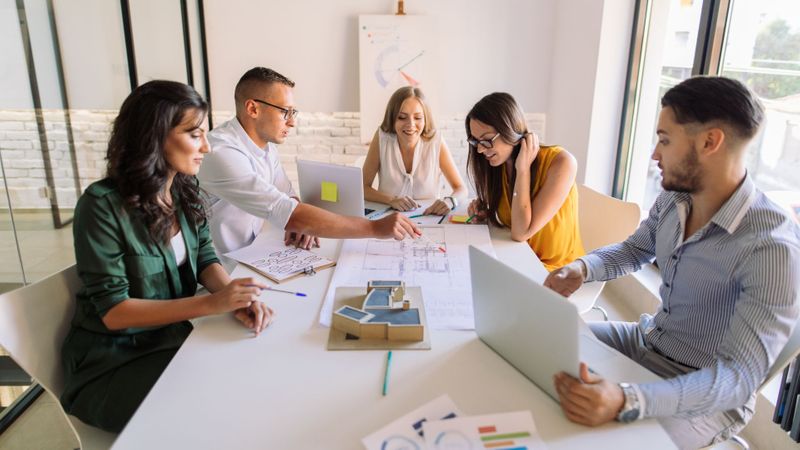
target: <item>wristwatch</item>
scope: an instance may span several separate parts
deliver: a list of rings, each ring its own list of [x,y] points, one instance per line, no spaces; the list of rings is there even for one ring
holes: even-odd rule
[[[623,392],[625,399],[623,406],[617,415],[616,420],[623,423],[629,423],[638,419],[641,413],[639,400],[636,391],[631,384],[623,382],[618,384]]]
[[[444,200],[449,200],[451,204],[452,205],[451,210],[455,209],[458,206],[458,202],[456,198],[452,196],[446,196],[445,195]]]

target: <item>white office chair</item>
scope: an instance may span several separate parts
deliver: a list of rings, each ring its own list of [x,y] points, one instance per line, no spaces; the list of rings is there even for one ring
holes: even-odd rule
[[[640,222],[641,214],[639,206],[635,203],[623,201],[600,193],[580,183],[577,187],[579,196],[579,226],[584,249],[588,252],[607,245],[623,241],[633,233]],[[575,303],[581,314],[593,309],[602,312],[604,320],[608,320],[608,313],[602,308],[595,304],[606,282],[595,282],[584,285],[579,291]]]
[[[63,390],[63,377],[60,350],[64,339],[69,329],[75,306],[75,295],[81,285],[74,265],[34,284],[0,295],[0,343],[8,352],[17,364],[29,374],[45,389],[58,398]],[[82,450],[108,450],[116,439],[116,435],[88,425],[76,418],[65,414],[67,419],[77,436]]]

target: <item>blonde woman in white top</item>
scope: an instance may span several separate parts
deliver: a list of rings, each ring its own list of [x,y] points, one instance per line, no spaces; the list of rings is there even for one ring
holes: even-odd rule
[[[373,138],[363,168],[365,200],[387,204],[398,211],[406,211],[418,207],[416,200],[436,199],[423,214],[444,215],[466,199],[467,191],[455,165],[448,147],[435,127],[421,89],[408,86],[398,89],[389,100],[383,121]],[[442,197],[440,190],[442,174],[452,189],[449,195]],[[372,187],[376,174],[379,178],[379,185],[377,190]]]

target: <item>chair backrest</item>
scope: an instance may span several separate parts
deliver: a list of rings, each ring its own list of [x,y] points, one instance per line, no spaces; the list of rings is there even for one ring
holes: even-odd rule
[[[794,329],[782,351],[777,356],[775,361],[769,370],[764,380],[759,389],[761,389],[775,377],[780,374],[783,370],[800,352],[800,323],[796,323]]]
[[[60,355],[63,341],[69,329],[75,306],[75,295],[81,285],[75,265],[28,286],[0,295],[0,343],[17,363],[24,370],[55,396],[59,397],[63,389],[63,374]]]
[[[623,241],[635,231],[641,219],[641,210],[637,204],[620,200],[600,193],[580,183],[578,187],[579,201],[579,224],[581,236],[585,250],[588,252],[607,245]]]

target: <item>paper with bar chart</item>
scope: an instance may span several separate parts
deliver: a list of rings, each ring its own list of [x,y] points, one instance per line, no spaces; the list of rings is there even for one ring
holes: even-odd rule
[[[545,450],[546,446],[539,436],[530,411],[513,412],[487,415],[482,416],[458,417],[449,420],[425,422],[424,428],[426,445],[429,450]]]
[[[448,420],[463,415],[448,395],[444,394],[401,417],[362,439],[362,443],[367,450],[423,450],[425,447],[423,427],[426,422],[433,420]]]
[[[424,90],[428,103],[435,103],[435,97],[439,89],[438,70],[436,70],[438,46],[432,19],[427,16],[407,15],[403,16],[389,15],[360,15],[359,20],[359,41],[361,142],[368,143],[382,120],[388,99],[395,90],[404,86],[420,87]]]
[[[405,282],[407,287],[420,286],[429,326],[433,329],[474,329],[468,246],[472,245],[490,254],[495,255],[487,225],[434,225],[420,227],[424,237],[399,241],[388,239],[351,239],[343,241],[336,269],[331,279],[320,315],[320,324],[330,326],[336,288],[342,286],[366,287],[369,280],[400,280]]]

